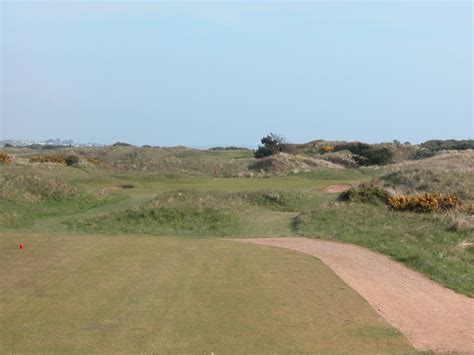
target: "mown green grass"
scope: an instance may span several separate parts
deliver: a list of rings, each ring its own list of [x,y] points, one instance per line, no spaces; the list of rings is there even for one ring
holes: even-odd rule
[[[329,203],[313,210],[305,212],[297,217],[294,222],[295,231],[302,235],[357,244],[390,256],[414,269],[422,272],[432,279],[456,291],[474,297],[474,250],[461,247],[460,243],[472,237],[472,231],[453,231],[449,229],[449,219],[443,215],[435,214],[425,214],[393,211],[383,205],[376,205],[357,203]]]
[[[29,235],[15,233],[2,235],[0,242],[0,297],[2,304],[0,311],[0,351],[6,353],[122,352],[127,353],[261,353],[316,352],[401,353],[414,352],[405,338],[384,320],[356,293],[339,279],[332,271],[316,258],[287,250],[240,244],[232,241],[160,238],[140,236]],[[18,242],[25,242],[25,250],[18,250]]]

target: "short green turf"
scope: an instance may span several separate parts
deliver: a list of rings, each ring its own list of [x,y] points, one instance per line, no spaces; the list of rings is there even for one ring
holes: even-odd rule
[[[130,236],[110,236],[30,235],[7,233],[0,240],[0,297],[2,304],[0,311],[0,352],[36,352],[53,353],[76,352],[82,353],[139,352],[208,353],[267,353],[326,352],[405,353],[413,351],[406,339],[375,312],[366,301],[339,279],[332,271],[316,258],[287,250],[243,244],[228,240],[199,240]],[[25,243],[25,249],[18,250],[18,242]]]

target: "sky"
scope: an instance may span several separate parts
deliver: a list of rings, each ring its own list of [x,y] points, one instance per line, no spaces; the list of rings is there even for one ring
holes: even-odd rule
[[[94,2],[90,1],[1,1],[1,112],[0,139],[35,139],[59,138],[108,144],[118,141],[163,146],[184,145],[202,147],[220,145],[256,146],[261,137],[271,132],[283,135],[289,142],[305,142],[316,139],[380,142],[396,140],[415,143],[431,139],[473,139],[473,3],[450,1],[261,1]]]

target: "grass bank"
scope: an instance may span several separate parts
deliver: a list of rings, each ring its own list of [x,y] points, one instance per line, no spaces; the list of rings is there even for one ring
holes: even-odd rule
[[[463,241],[472,240],[472,231],[457,231],[451,229],[451,221],[447,216],[436,214],[425,214],[393,211],[384,206],[358,203],[345,203],[333,202],[303,213],[294,219],[294,227],[296,232],[306,236],[357,244],[390,256],[414,269],[424,273],[430,278],[456,291],[474,297],[474,249],[463,247]]]

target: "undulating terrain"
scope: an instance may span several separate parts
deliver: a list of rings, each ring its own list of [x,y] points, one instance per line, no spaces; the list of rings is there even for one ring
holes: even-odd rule
[[[463,296],[474,297],[474,152],[466,142],[434,141],[419,145],[395,143],[368,146],[339,142],[318,141],[284,146],[255,158],[253,151],[239,148],[199,150],[182,147],[137,147],[121,144],[101,148],[13,147],[0,149],[0,288],[1,310],[0,351],[5,352],[105,352],[109,351],[138,352],[316,352],[415,352],[408,340],[318,259],[297,252],[236,243],[233,238],[296,236],[352,243],[386,255]]]

